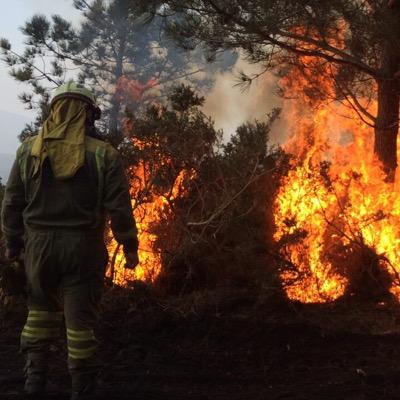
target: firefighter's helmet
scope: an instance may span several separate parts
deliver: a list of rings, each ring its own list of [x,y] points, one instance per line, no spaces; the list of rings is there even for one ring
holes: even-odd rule
[[[95,118],[96,120],[100,119],[101,115],[101,111],[97,103],[95,95],[87,88],[80,84],[73,81],[70,81],[61,85],[57,88],[51,101],[51,106],[58,100],[62,98],[66,98],[66,97],[79,99],[84,101],[88,103],[88,104],[92,106],[95,112]]]

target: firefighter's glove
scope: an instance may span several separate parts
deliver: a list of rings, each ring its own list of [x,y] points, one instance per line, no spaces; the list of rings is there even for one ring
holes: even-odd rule
[[[124,267],[130,270],[134,270],[139,263],[138,248],[138,241],[136,238],[130,240],[123,243],[123,248],[126,262]]]
[[[134,270],[139,263],[138,251],[126,251],[124,248],[124,253],[126,261],[125,266],[126,269]]]

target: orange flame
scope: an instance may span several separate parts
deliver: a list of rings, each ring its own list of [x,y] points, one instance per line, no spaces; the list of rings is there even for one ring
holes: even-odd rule
[[[328,104],[322,102],[312,107],[303,94],[307,91],[308,79],[294,69],[281,82],[285,88],[298,95],[298,100],[288,102],[283,112],[291,136],[284,146],[285,150],[295,156],[291,170],[285,179],[275,201],[275,239],[282,247],[282,254],[291,266],[280,273],[289,299],[310,303],[332,301],[342,296],[349,284],[348,277],[332,264],[329,254],[335,251],[338,245],[347,246],[351,244],[372,248],[381,259],[380,266],[386,269],[393,282],[391,292],[400,299],[399,279],[400,267],[400,182],[397,175],[394,183],[386,183],[379,163],[373,155],[373,129],[361,121],[355,111],[338,102]],[[321,75],[317,77],[320,90],[328,94],[334,93],[332,80]],[[375,103],[369,106],[369,112],[373,115],[377,107]],[[305,63],[315,63],[313,58],[301,60]],[[360,98],[360,103],[368,104]]]
[[[153,89],[158,87],[158,83],[156,79],[150,79],[147,83],[143,84],[136,80],[132,80],[124,75],[118,81],[116,87],[116,92],[120,100],[125,101],[134,101],[138,102],[143,101],[152,96],[150,91]]]
[[[135,220],[138,229],[139,249],[139,266],[133,271],[124,269],[125,259],[121,246],[112,238],[108,248],[109,253],[112,259],[109,268],[109,275],[112,274],[113,282],[124,287],[129,281],[136,280],[141,280],[149,282],[153,282],[161,272],[162,260],[162,249],[156,247],[157,236],[154,232],[154,225],[165,219],[171,218],[170,213],[170,202],[185,195],[186,191],[186,183],[188,179],[192,179],[187,171],[181,171],[174,183],[171,191],[162,195],[150,194],[144,201],[139,204],[137,200],[140,192],[145,188],[149,178],[149,166],[143,162],[131,172],[135,177],[131,182],[131,194]]]
[[[161,272],[162,262],[162,249],[157,248],[157,236],[154,228],[158,223],[172,218],[170,205],[175,199],[183,197],[187,192],[186,183],[193,178],[193,172],[184,170],[179,173],[171,189],[162,194],[151,191],[152,171],[158,167],[171,162],[160,154],[152,164],[141,160],[139,164],[128,171],[130,178],[130,191],[136,224],[138,229],[139,249],[139,264],[134,271],[124,269],[125,259],[122,247],[116,241],[108,231],[109,241],[108,249],[111,259],[108,269],[108,276],[112,278],[114,283],[124,286],[133,280],[141,280],[151,282],[155,280]],[[155,98],[154,89],[159,86],[154,78],[143,84],[124,76],[119,79],[116,88],[116,96],[123,102],[129,105],[137,105]],[[124,118],[123,123],[123,130],[127,137],[132,133],[134,129],[132,118]],[[135,139],[133,141],[136,147],[145,149],[148,144]]]

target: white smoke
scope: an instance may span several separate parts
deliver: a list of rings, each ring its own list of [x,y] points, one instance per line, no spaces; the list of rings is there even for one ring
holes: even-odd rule
[[[246,122],[254,122],[254,120],[265,121],[268,113],[275,107],[280,107],[282,100],[275,94],[277,88],[276,84],[277,80],[272,74],[267,73],[256,79],[252,82],[249,88],[245,90],[237,85],[240,72],[243,72],[250,76],[259,72],[259,66],[253,65],[248,63],[242,59],[239,59],[232,71],[218,73],[215,84],[211,92],[207,94],[206,100],[203,111],[214,119],[215,123],[217,129],[222,129],[224,133],[224,142],[228,141],[240,125]],[[273,141],[279,141],[279,138],[273,138]]]

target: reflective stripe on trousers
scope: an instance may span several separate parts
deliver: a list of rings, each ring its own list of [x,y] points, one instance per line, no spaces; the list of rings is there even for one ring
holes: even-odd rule
[[[45,350],[53,339],[59,336],[63,316],[63,312],[56,312],[37,310],[30,310],[28,314],[27,320],[21,334],[21,350],[29,352],[40,352]],[[93,330],[77,330],[67,328],[68,353],[69,359],[84,360],[93,357],[97,349],[98,342],[95,337]]]
[[[30,349],[35,350],[35,347],[45,346],[49,340],[59,335],[61,323],[63,318],[63,312],[55,312],[39,310],[30,310],[28,314],[27,320],[21,334],[21,346],[23,350],[25,349],[29,351]]]
[[[68,354],[69,358],[74,359],[87,359],[92,357],[95,353],[97,349],[97,341],[94,335],[93,330],[75,330],[67,328]]]

